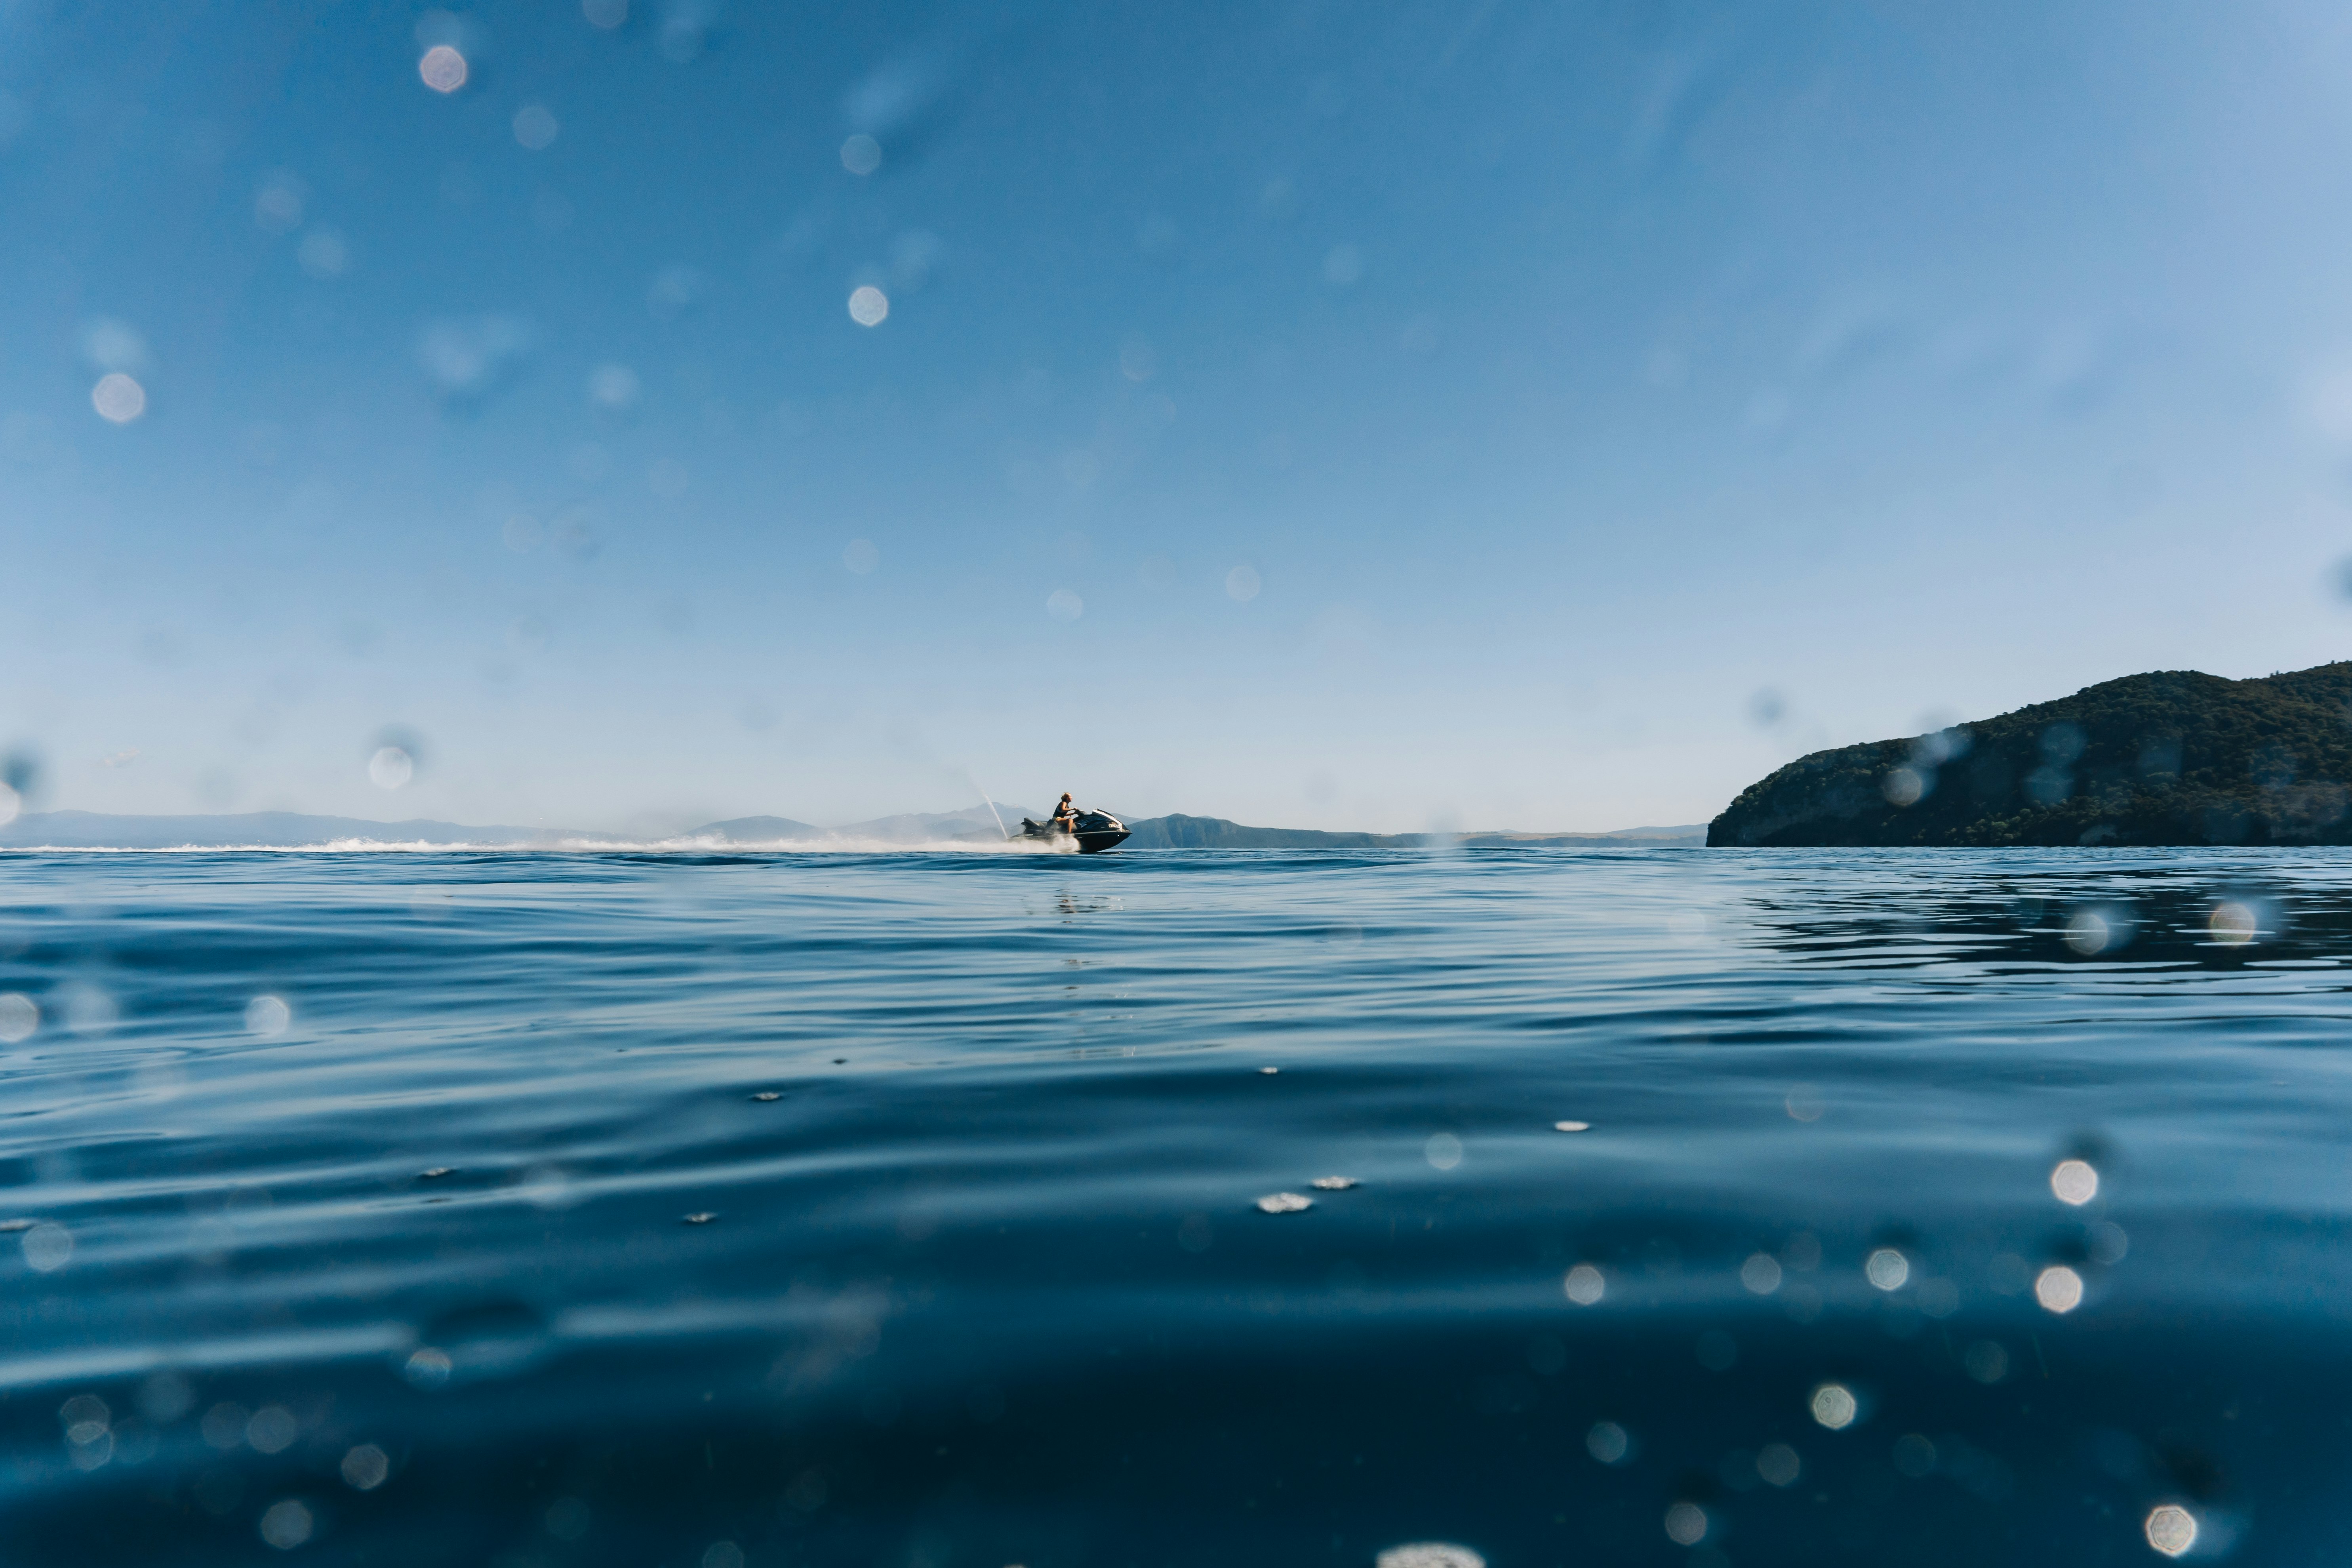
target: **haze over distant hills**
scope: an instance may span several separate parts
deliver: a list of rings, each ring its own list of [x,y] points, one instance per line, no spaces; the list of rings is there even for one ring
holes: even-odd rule
[[[506,826],[480,826],[423,819],[392,822],[281,812],[155,816],[112,815],[69,810],[25,814],[0,827],[0,848],[321,847],[335,845],[473,845],[496,847],[616,847],[649,841],[606,833]],[[1045,812],[1002,806],[931,814],[902,814],[827,828],[787,817],[764,816],[713,823],[656,841],[674,846],[701,843],[725,847],[986,844],[1003,840],[999,823],[1017,833],[1022,817],[1043,817]],[[1171,816],[1129,821],[1133,848],[1363,848],[1419,847],[1424,837],[1253,827],[1219,818]],[[1539,834],[1510,831],[1463,834],[1456,842],[1474,846],[1571,847],[1695,847],[1703,841],[1703,826],[1581,834]]]

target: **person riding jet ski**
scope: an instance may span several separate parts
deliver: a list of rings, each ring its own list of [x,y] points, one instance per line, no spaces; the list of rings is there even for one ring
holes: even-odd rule
[[[1080,854],[1095,854],[1112,848],[1129,836],[1129,830],[1114,816],[1101,811],[1082,811],[1075,806],[1071,795],[1064,793],[1052,816],[1044,824],[1024,817],[1022,837],[1050,840],[1066,837],[1075,840]]]

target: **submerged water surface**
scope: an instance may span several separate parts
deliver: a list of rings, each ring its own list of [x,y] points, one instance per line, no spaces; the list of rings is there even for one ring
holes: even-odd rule
[[[2352,1256],[2341,1244],[2352,1202],[2352,856],[2330,852],[1480,852],[1108,855],[183,854],[0,855],[0,1555],[12,1563],[876,1564],[879,1568],[1372,1562],[1401,1544],[1448,1542],[1491,1563],[2146,1563],[2166,1554],[2309,1563],[2352,1550]]]

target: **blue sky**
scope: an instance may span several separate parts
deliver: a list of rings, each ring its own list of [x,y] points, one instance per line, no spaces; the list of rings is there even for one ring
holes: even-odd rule
[[[762,6],[604,0],[453,10],[365,4],[0,5],[0,738],[43,758],[38,805],[130,811],[293,809],[627,829],[771,811],[822,822],[1001,797],[1339,827],[1593,827],[1698,820],[1801,752],[1996,711],[2151,667],[2252,676],[2343,657],[2350,621],[2335,567],[2352,550],[2351,19],[2321,5],[1717,6],[1696,5]],[[415,745],[415,777],[387,793],[365,765],[388,737]],[[436,44],[464,58],[463,85],[436,92],[419,66]],[[859,288],[887,298],[878,325],[851,316]]]

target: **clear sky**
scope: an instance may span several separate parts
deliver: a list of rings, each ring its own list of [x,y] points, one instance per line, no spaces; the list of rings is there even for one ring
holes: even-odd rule
[[[352,0],[0,5],[0,738],[44,762],[32,805],[131,812],[264,809],[630,829],[768,812],[821,822],[1060,793],[1138,817],[1177,809],[1284,826],[1599,828],[1698,820],[1801,751],[1994,712],[2147,668],[2258,675],[2352,653],[2337,564],[2352,549],[2352,14],[2328,4],[1125,4],[787,6],[739,0],[549,0],[443,11]],[[386,792],[366,764],[391,740],[416,752],[415,776]]]

